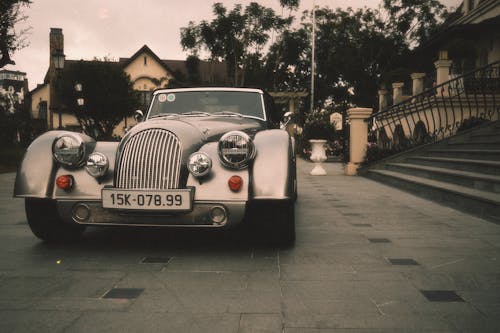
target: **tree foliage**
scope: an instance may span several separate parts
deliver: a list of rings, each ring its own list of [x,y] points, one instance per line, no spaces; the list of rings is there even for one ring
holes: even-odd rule
[[[405,43],[410,49],[421,44],[428,40],[430,36],[436,33],[440,25],[449,14],[445,6],[439,0],[383,0],[382,9],[382,13],[385,18],[385,24],[388,29],[395,37],[399,39],[401,43]]]
[[[334,108],[344,107],[349,104],[371,106],[375,104],[378,89],[383,80],[383,73],[409,71],[408,67],[415,65],[408,62],[412,49],[425,42],[435,33],[448,13],[445,7],[437,0],[381,0],[379,8],[343,9],[317,8],[316,13],[316,47],[315,108],[323,108],[328,105]],[[225,60],[235,79],[235,85],[247,83],[276,91],[294,91],[309,90],[311,79],[311,47],[312,11],[304,11],[300,25],[295,27],[291,25],[299,5],[299,0],[279,0],[283,11],[288,11],[288,17],[279,16],[269,9],[253,3],[244,8],[240,5],[235,5],[233,10],[229,10],[219,3],[213,5],[215,18],[211,21],[193,22],[181,30],[181,43],[184,49],[199,56],[202,51],[207,52],[211,60]],[[237,79],[238,71],[243,74]]]
[[[283,18],[275,13],[273,9],[260,5],[254,1],[245,7],[237,3],[231,11],[221,3],[215,3],[212,8],[215,18],[211,21],[202,20],[198,25],[191,21],[188,26],[181,29],[181,44],[184,50],[188,50],[193,55],[198,55],[203,52],[207,52],[211,61],[225,61],[227,65],[227,74],[232,80],[235,86],[245,85],[245,75],[252,66],[263,57],[263,51],[274,31],[282,30],[291,24],[292,18]],[[298,6],[298,0],[281,0],[283,6],[292,10]]]
[[[28,45],[25,37],[30,28],[17,31],[13,27],[18,23],[26,20],[28,18],[20,12],[22,7],[29,6],[32,0],[1,0],[0,3],[0,68],[1,68],[9,64],[14,65],[15,63],[11,57],[12,53]]]
[[[139,105],[138,97],[132,86],[129,76],[115,62],[97,61],[81,61],[68,66],[64,71],[62,82],[64,102],[67,107],[72,110],[77,110],[76,116],[81,126],[85,133],[98,139],[111,139],[114,128],[122,121],[124,117],[130,116]],[[84,105],[80,107],[77,103],[78,98],[84,98]],[[78,92],[75,88],[76,83],[82,84],[82,91]]]
[[[327,7],[316,9],[316,52],[315,107],[336,106],[348,104],[371,106],[375,104],[377,90],[382,82],[384,73],[410,66],[408,62],[412,48],[424,43],[443,21],[448,11],[436,0],[400,0],[394,1],[384,0],[378,9],[364,8],[355,10],[351,8],[333,10]],[[266,59],[268,68],[274,68],[268,71],[268,75],[272,75],[275,90],[298,90],[309,89],[311,80],[311,45],[312,12],[305,12],[300,27],[292,31],[285,31],[270,48]]]

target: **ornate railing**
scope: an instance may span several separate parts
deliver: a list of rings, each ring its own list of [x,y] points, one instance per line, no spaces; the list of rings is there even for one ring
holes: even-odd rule
[[[474,70],[427,90],[404,101],[373,114],[369,119],[369,145],[367,155],[367,162],[369,163],[384,157],[431,142],[436,142],[456,134],[456,133],[488,121],[500,120],[500,60],[485,67]]]

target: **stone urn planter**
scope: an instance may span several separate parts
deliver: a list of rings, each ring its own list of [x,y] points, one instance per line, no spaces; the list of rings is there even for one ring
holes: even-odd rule
[[[311,143],[311,154],[310,158],[315,164],[314,168],[311,170],[310,174],[314,176],[320,176],[328,174],[322,165],[322,164],[327,158],[325,151],[325,145],[328,140],[318,139],[313,139],[308,141]]]

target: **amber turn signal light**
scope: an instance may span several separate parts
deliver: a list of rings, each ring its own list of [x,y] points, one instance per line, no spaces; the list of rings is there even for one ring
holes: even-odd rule
[[[231,191],[236,192],[238,192],[241,188],[243,184],[243,181],[241,177],[239,176],[234,175],[229,178],[228,185]]]
[[[74,179],[73,176],[69,175],[62,175],[56,178],[56,186],[61,189],[67,191],[72,189],[74,183]]]

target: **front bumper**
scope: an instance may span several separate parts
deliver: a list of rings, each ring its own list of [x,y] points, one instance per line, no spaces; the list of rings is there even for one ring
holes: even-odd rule
[[[187,212],[162,212],[140,211],[123,211],[111,209],[103,209],[101,201],[79,200],[57,200],[58,213],[62,220],[67,223],[76,223],[84,225],[94,225],[141,226],[191,227],[208,227],[215,228],[228,227],[239,224],[243,219],[245,215],[246,201],[208,202],[193,202],[193,211]],[[221,211],[225,212],[225,218],[221,220]]]

